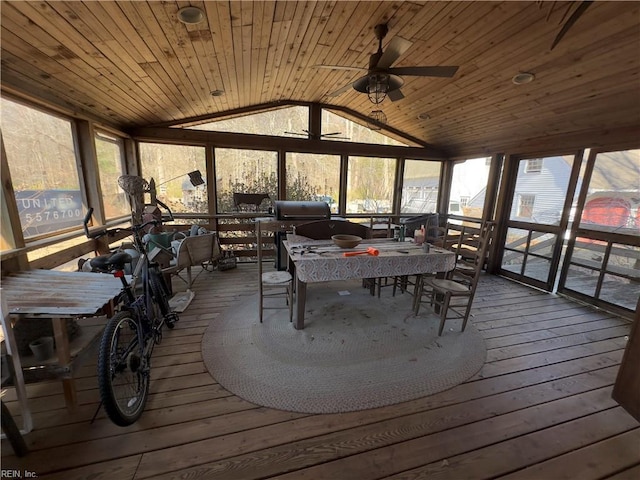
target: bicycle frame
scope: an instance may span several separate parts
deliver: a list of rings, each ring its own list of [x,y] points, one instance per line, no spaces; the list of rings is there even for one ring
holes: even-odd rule
[[[154,251],[148,253],[142,238],[149,225],[160,225],[160,220],[153,220],[123,228],[103,229],[89,233],[88,223],[94,210],[90,208],[83,222],[87,238],[97,238],[122,232],[131,232],[135,249],[139,254],[137,262],[131,275],[125,275],[125,266],[133,259],[127,252],[119,252],[93,258],[91,265],[94,270],[112,274],[122,282],[122,288],[118,303],[118,311],[107,321],[98,352],[97,372],[101,403],[110,419],[118,426],[127,426],[136,421],[143,412],[149,393],[151,358],[155,345],[161,342],[163,326],[173,329],[179,318],[168,303],[168,289],[158,265],[154,260]]]
[[[145,364],[152,353],[158,337],[161,333],[165,318],[158,319],[158,314],[154,307],[153,294],[150,283],[150,268],[152,264],[143,242],[141,232],[150,224],[154,224],[154,221],[127,228],[114,229],[113,231],[130,231],[132,234],[134,246],[140,255],[129,282],[123,270],[116,270],[112,272],[115,277],[119,278],[123,286],[124,308],[132,311],[139,320],[141,328],[138,329],[138,343],[144,346],[143,356]],[[104,230],[92,235],[88,231],[87,224],[93,209],[90,209],[85,219],[85,231],[88,238],[96,238],[110,233],[110,230]],[[141,282],[142,292],[136,296],[136,289],[139,281]],[[165,312],[161,312],[164,316]]]

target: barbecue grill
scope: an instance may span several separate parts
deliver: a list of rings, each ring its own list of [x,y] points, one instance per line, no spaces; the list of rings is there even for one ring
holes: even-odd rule
[[[287,263],[287,253],[282,242],[286,239],[286,233],[295,225],[315,220],[330,219],[331,215],[330,207],[326,202],[318,201],[274,201],[274,220],[280,224],[280,229],[275,231],[274,238],[276,250],[276,269],[281,270],[286,269]]]
[[[275,201],[274,215],[276,220],[307,221],[326,219],[332,218],[329,206],[326,202],[316,201]]]

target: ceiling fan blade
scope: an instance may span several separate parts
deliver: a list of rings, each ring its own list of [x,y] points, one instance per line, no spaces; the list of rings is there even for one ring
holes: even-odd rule
[[[320,68],[338,70],[348,70],[365,71],[369,71],[365,68],[357,67],[344,66],[336,65],[314,65],[311,67],[316,68]]]
[[[380,58],[376,66],[376,68],[384,69],[389,67],[405,52],[412,46],[413,43],[401,37],[395,36],[388,44],[383,54]]]
[[[396,89],[396,90],[389,91],[387,95],[389,99],[393,102],[400,100],[404,98],[405,98],[403,94],[400,89]]]
[[[552,44],[550,50],[552,50],[559,42],[578,19],[592,3],[592,1],[583,1],[576,9],[572,14],[570,18],[566,21],[557,35]]]
[[[321,135],[322,136],[329,136],[342,135],[342,133],[340,132],[334,132],[330,133],[326,133]]]
[[[417,66],[415,67],[407,67],[391,68],[386,70],[386,73],[395,74],[393,75],[423,76],[442,77],[449,78],[454,76],[459,67],[457,66]]]
[[[306,136],[309,134],[296,132],[285,131],[284,133],[286,134],[302,136]]]
[[[351,89],[352,89],[354,81],[333,92],[325,94],[326,97],[335,97],[340,95]],[[363,77],[361,78],[367,78],[365,77],[367,76]],[[356,80],[357,81],[360,79]]]

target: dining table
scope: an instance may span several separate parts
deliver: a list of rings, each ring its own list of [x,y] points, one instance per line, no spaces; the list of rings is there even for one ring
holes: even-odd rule
[[[394,239],[366,239],[354,248],[340,248],[330,240],[314,240],[295,235],[289,235],[283,243],[289,255],[289,266],[296,281],[296,321],[293,326],[297,329],[304,329],[307,283],[335,281],[359,278],[365,279],[372,278],[444,273],[454,269],[456,260],[453,252],[442,248],[431,246],[427,249],[410,241],[401,242]]]

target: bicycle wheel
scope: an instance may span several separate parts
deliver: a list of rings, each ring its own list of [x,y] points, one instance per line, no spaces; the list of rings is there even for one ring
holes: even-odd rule
[[[117,425],[126,426],[135,422],[142,413],[147,399],[149,387],[149,370],[143,367],[143,347],[139,343],[138,332],[139,324],[130,312],[119,312],[108,321],[101,341],[98,358],[98,381],[101,399],[108,417]]]
[[[151,287],[152,297],[153,300],[159,309],[162,316],[168,328],[173,329],[176,323],[179,319],[177,313],[171,311],[171,308],[168,301],[168,292],[161,274],[155,271],[151,270],[149,272],[149,282]]]

